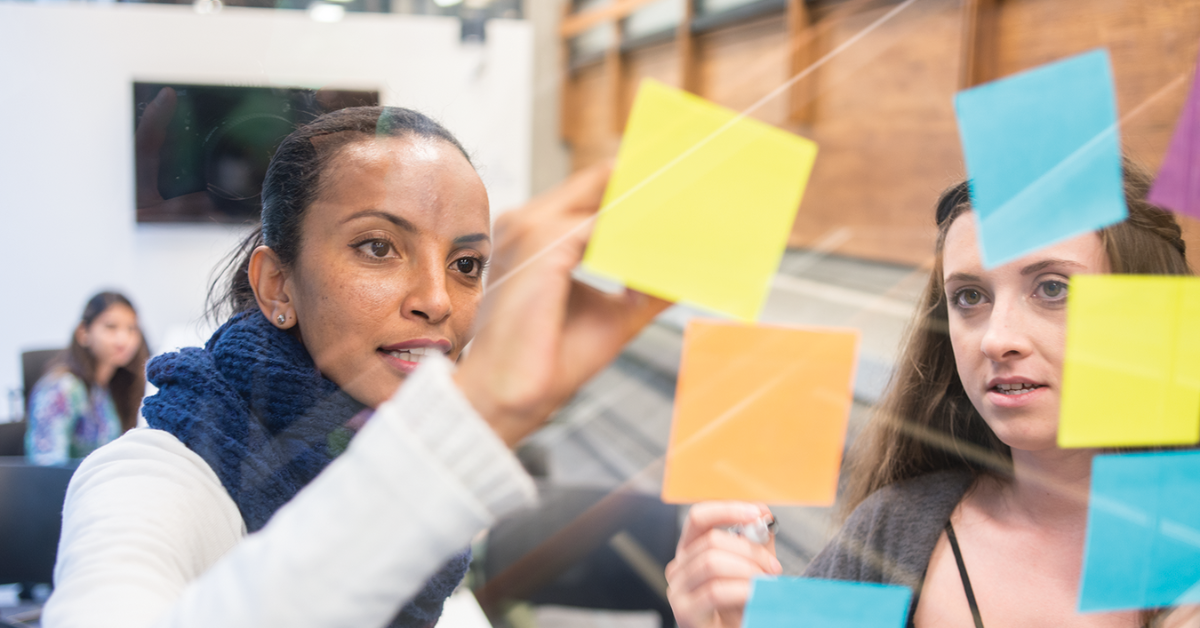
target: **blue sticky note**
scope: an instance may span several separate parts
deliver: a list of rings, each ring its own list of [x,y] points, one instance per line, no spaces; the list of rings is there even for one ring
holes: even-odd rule
[[[777,628],[801,626],[818,626],[832,628],[903,628],[907,621],[911,592],[909,588],[900,586],[793,577],[755,578],[752,582],[750,595],[743,617],[742,628]]]
[[[1097,456],[1093,462],[1086,543],[1079,607],[1080,612],[1146,608],[1200,603],[1200,451],[1185,451]]]
[[[1102,48],[960,92],[955,101],[958,124],[969,176],[984,266],[994,267],[1065,239],[1123,220],[1128,215],[1123,193],[1121,162],[1113,81],[1108,52]]]

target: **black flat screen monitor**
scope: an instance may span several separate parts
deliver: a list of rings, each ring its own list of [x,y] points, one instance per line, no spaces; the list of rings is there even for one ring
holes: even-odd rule
[[[270,158],[281,140],[297,127],[322,114],[347,107],[379,104],[379,91],[366,91],[134,82],[136,202],[138,222],[199,222],[246,223],[258,221],[261,211],[261,187]]]

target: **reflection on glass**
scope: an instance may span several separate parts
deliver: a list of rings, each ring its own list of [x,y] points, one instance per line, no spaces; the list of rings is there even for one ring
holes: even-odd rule
[[[364,91],[267,87],[248,87],[134,82],[136,200],[137,222],[243,222],[257,220],[260,210],[260,192],[268,163],[279,142],[298,126],[321,114],[351,106],[378,105],[379,91]]]

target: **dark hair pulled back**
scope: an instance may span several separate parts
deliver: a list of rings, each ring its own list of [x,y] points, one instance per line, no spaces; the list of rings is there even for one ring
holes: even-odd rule
[[[248,272],[251,255],[258,246],[265,245],[271,248],[285,266],[291,266],[298,256],[304,215],[321,190],[321,175],[340,151],[347,146],[373,138],[414,136],[445,141],[455,147],[470,161],[467,151],[450,132],[431,118],[416,111],[398,107],[369,106],[345,108],[325,114],[298,128],[281,142],[271,160],[263,182],[261,224],[238,245],[220,268],[210,287],[208,298],[208,316],[217,324],[227,316],[257,307]]]

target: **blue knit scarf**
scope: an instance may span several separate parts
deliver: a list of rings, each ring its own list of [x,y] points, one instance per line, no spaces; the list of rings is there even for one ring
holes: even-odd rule
[[[187,348],[155,358],[147,365],[148,379],[160,390],[145,401],[142,412],[150,427],[171,433],[210,465],[239,509],[249,532],[259,531],[276,512],[339,455],[366,417],[365,407],[319,373],[304,346],[290,334],[271,325],[258,310],[237,314],[213,334],[204,348]],[[443,603],[464,576],[470,560],[470,549],[453,557],[399,613],[390,625],[396,628],[416,628],[433,625],[441,615]]]

